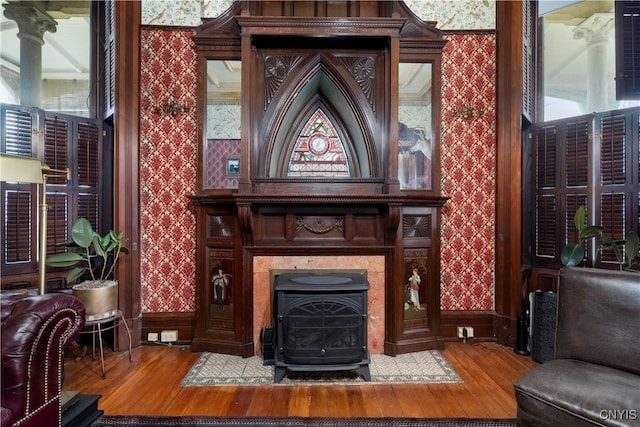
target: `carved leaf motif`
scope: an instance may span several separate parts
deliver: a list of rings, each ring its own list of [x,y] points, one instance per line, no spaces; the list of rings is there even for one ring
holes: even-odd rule
[[[304,229],[312,233],[317,234],[325,234],[337,228],[341,232],[343,231],[343,227],[344,217],[336,217],[335,222],[331,223],[325,223],[319,220],[315,220],[315,224],[307,224],[304,217],[297,217],[297,230]]]
[[[350,72],[354,79],[358,84],[375,112],[375,101],[374,96],[375,92],[373,88],[375,81],[375,59],[370,56],[368,57],[343,57],[341,58],[346,67]]]
[[[289,73],[302,58],[301,56],[275,55],[267,55],[265,58],[265,95],[265,110],[284,81]]]

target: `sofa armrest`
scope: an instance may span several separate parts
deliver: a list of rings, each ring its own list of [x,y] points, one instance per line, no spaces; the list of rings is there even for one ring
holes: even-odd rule
[[[84,305],[74,296],[63,294],[48,294],[39,296],[16,297],[15,295],[2,296],[2,319],[0,339],[1,348],[2,407],[10,411],[14,418],[13,422],[20,421],[45,408],[56,409],[59,418],[59,396],[61,388],[64,357],[63,350],[64,346],[78,335],[85,322]]]
[[[640,324],[640,274],[636,273],[577,267],[561,269],[558,296],[558,311],[556,341],[556,359],[574,359],[618,369],[640,375],[640,340],[638,340],[638,328]]]

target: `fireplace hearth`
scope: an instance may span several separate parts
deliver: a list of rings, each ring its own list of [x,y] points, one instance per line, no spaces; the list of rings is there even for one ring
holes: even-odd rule
[[[274,279],[275,347],[275,382],[280,382],[288,371],[322,372],[331,371],[355,371],[366,380],[370,381],[369,365],[370,359],[367,343],[367,299],[369,284],[365,276],[357,273],[300,273],[282,273]]]

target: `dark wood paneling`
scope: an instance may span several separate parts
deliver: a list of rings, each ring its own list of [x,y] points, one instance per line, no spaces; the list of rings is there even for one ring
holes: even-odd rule
[[[195,322],[195,312],[165,312],[163,313],[143,313],[141,317],[141,341],[146,343],[149,333],[160,333],[165,330],[178,330],[178,343],[189,343],[193,339],[193,335]]]
[[[494,332],[494,326],[498,317],[494,311],[452,311],[441,311],[441,329],[442,335],[447,341],[458,340],[457,335],[457,327],[474,327],[474,340],[480,340],[484,341],[496,339]]]
[[[500,100],[496,107],[496,267],[495,275],[496,287],[496,311],[499,316],[496,325],[496,335],[499,342],[514,345],[516,336],[516,319],[520,309],[520,294],[522,251],[521,243],[522,237],[522,147],[521,126],[523,114],[523,101],[522,97],[523,85],[523,9],[525,2],[498,1],[496,5],[497,63],[496,72],[496,99]]]
[[[116,19],[116,60],[116,92],[114,122],[114,196],[115,200],[114,213],[114,230],[122,231],[128,240],[129,255],[120,259],[116,273],[116,277],[120,284],[119,293],[119,305],[125,317],[133,326],[131,333],[132,343],[135,347],[140,341],[140,329],[138,321],[141,311],[141,301],[139,235],[139,208],[140,202],[139,185],[139,156],[140,54],[140,25],[141,3],[137,1],[116,1],[115,5]],[[117,343],[125,343],[127,338],[123,328],[118,328]]]
[[[448,341],[457,341],[457,326],[469,326],[474,328],[474,339],[481,341],[491,341],[496,340],[493,330],[497,317],[496,313],[492,311],[441,311],[441,336],[431,344],[430,348],[442,348],[439,338]],[[192,341],[195,322],[195,312],[164,313],[143,313],[141,319],[142,343],[147,341],[148,333],[152,332],[159,333],[164,330],[178,330],[179,343],[187,343]],[[399,343],[396,354],[412,351],[412,341],[408,339]],[[424,350],[422,341],[420,341],[420,349]]]

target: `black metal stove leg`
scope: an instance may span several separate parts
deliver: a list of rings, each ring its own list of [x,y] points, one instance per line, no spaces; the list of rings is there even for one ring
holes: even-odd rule
[[[275,367],[275,373],[274,382],[279,384],[284,377],[287,369],[282,367]]]
[[[365,381],[371,381],[371,377],[369,367],[368,365],[363,365],[365,366],[360,366],[357,371],[363,377]]]

